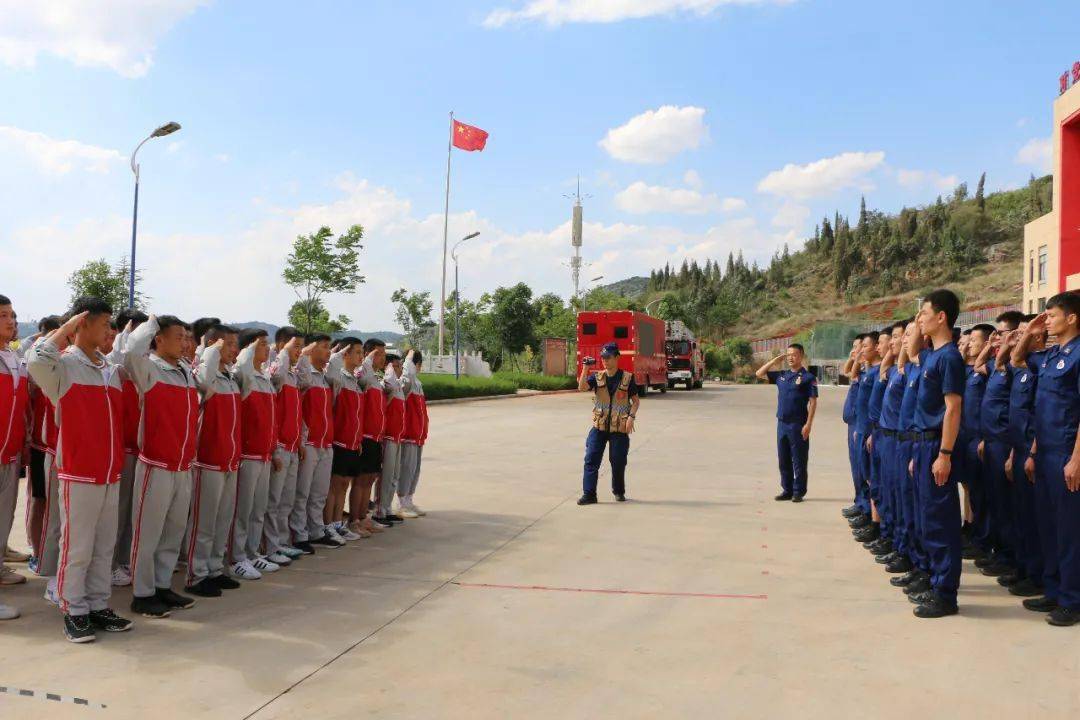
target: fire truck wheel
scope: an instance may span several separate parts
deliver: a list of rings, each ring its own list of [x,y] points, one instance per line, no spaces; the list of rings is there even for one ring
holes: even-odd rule
[[[668,386],[666,385],[661,385],[659,386],[659,390],[662,394],[667,392]]]

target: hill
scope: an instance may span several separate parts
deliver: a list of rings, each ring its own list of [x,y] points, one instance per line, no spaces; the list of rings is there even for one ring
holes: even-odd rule
[[[400,345],[405,336],[399,332],[385,330],[370,332],[366,332],[358,330],[348,330],[340,333],[336,333],[334,337],[355,336],[366,340],[370,337],[376,337],[391,345]],[[258,328],[266,330],[272,336],[280,326],[258,321],[252,321],[229,324],[239,329]],[[37,332],[36,323],[27,323],[19,322],[18,327],[18,337],[24,338]]]
[[[838,213],[822,221],[795,252],[785,246],[764,269],[730,253],[725,263],[710,258],[703,266],[685,259],[677,269],[668,265],[652,272],[641,304],[658,299],[657,315],[684,321],[701,336],[715,339],[734,335],[755,338],[783,335],[806,329],[823,320],[882,321],[911,314],[915,298],[936,287],[947,286],[957,290],[965,309],[1018,302],[1021,296],[1023,225],[1051,210],[1051,177],[1034,178],[1023,188],[983,196],[984,175],[974,196],[969,196],[967,185],[962,183],[947,200],[940,196],[929,205],[889,213],[867,209],[864,201],[855,224]]]
[[[597,286],[596,289],[631,299],[636,299],[641,297],[646,294],[649,284],[649,278],[641,276],[635,276],[604,285]]]

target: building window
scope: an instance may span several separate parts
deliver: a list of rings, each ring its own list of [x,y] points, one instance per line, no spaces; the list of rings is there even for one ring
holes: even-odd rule
[[[1034,281],[1035,265],[1034,251],[1029,251],[1029,285],[1033,285]]]
[[[1043,312],[1046,308],[1046,298],[1038,298],[1038,312]]]
[[[1048,259],[1047,252],[1047,246],[1042,246],[1039,248],[1038,263],[1038,281],[1040,285],[1045,285],[1047,281],[1047,265]]]
[[[1028,313],[1030,314],[1034,312],[1033,308],[1034,306],[1034,301],[1029,299],[1028,304]]]

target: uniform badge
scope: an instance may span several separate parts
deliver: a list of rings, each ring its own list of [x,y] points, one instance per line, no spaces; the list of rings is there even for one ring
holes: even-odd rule
[[[1057,369],[1063,369],[1065,366],[1064,360],[1059,360],[1059,361],[1056,366]]]
[[[1067,347],[1062,351],[1066,354],[1069,354],[1071,351],[1071,347]]]
[[[1021,382],[1024,383],[1027,381],[1028,377],[1027,373],[1023,374],[1021,378]]]
[[[802,377],[801,376],[797,376],[795,380],[795,384],[797,385],[801,384]]]

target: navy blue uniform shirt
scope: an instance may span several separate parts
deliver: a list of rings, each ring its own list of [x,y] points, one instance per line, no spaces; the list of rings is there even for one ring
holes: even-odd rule
[[[995,366],[994,361],[990,360],[987,364],[989,375],[986,382],[986,386],[980,411],[980,426],[982,437],[1002,442],[1008,442],[1009,420],[1009,407],[1012,376],[1007,366],[1000,369]]]
[[[1075,441],[1080,414],[1080,336],[1065,345],[1048,348],[1037,363],[1039,379],[1037,386],[1034,410],[1036,440],[1040,451],[1044,448],[1062,451],[1071,451]]]
[[[963,395],[965,388],[965,365],[955,343],[949,342],[939,348],[924,350],[920,355],[921,378],[918,390],[915,414],[915,427],[919,431],[941,430],[945,414],[945,396],[951,394]]]
[[[869,412],[869,403],[872,390],[879,374],[879,364],[866,369],[860,376],[859,391],[856,407],[856,432],[864,435],[869,432],[870,427]]]
[[[849,379],[849,388],[845,398],[845,402],[843,408],[843,421],[849,425],[855,423],[856,419],[856,404],[858,396],[859,386],[857,377]]]
[[[878,372],[875,377],[875,381],[871,391],[868,407],[868,418],[872,429],[879,424],[886,384],[887,376],[884,380],[880,375],[881,365],[877,367]]]
[[[896,431],[900,430],[900,412],[905,386],[905,377],[898,370],[896,366],[891,366],[886,374],[885,391],[880,414],[879,425],[886,429]],[[879,380],[879,385],[883,383]]]
[[[1027,366],[1015,367],[1010,365],[1010,373],[1012,377],[1009,401],[1009,439],[1015,445],[1025,445],[1029,447],[1034,437],[1034,406],[1037,383],[1037,373]],[[1032,355],[1039,358],[1038,362],[1041,363],[1041,352]],[[1029,355],[1029,362],[1034,358]]]
[[[965,366],[965,383],[963,391],[963,400],[960,429],[960,434],[969,439],[980,437],[980,410],[986,387],[987,377],[975,371],[973,366]]]
[[[903,375],[905,383],[900,409],[900,425],[899,430],[909,432],[915,430],[915,414],[917,403],[918,391],[921,379],[921,368],[912,362],[908,362],[905,367]]]
[[[809,399],[818,397],[818,391],[816,377],[804,367],[797,371],[768,372],[769,380],[777,385],[778,393],[778,403],[776,417],[782,422],[794,424],[805,424],[808,418],[808,407]]]

